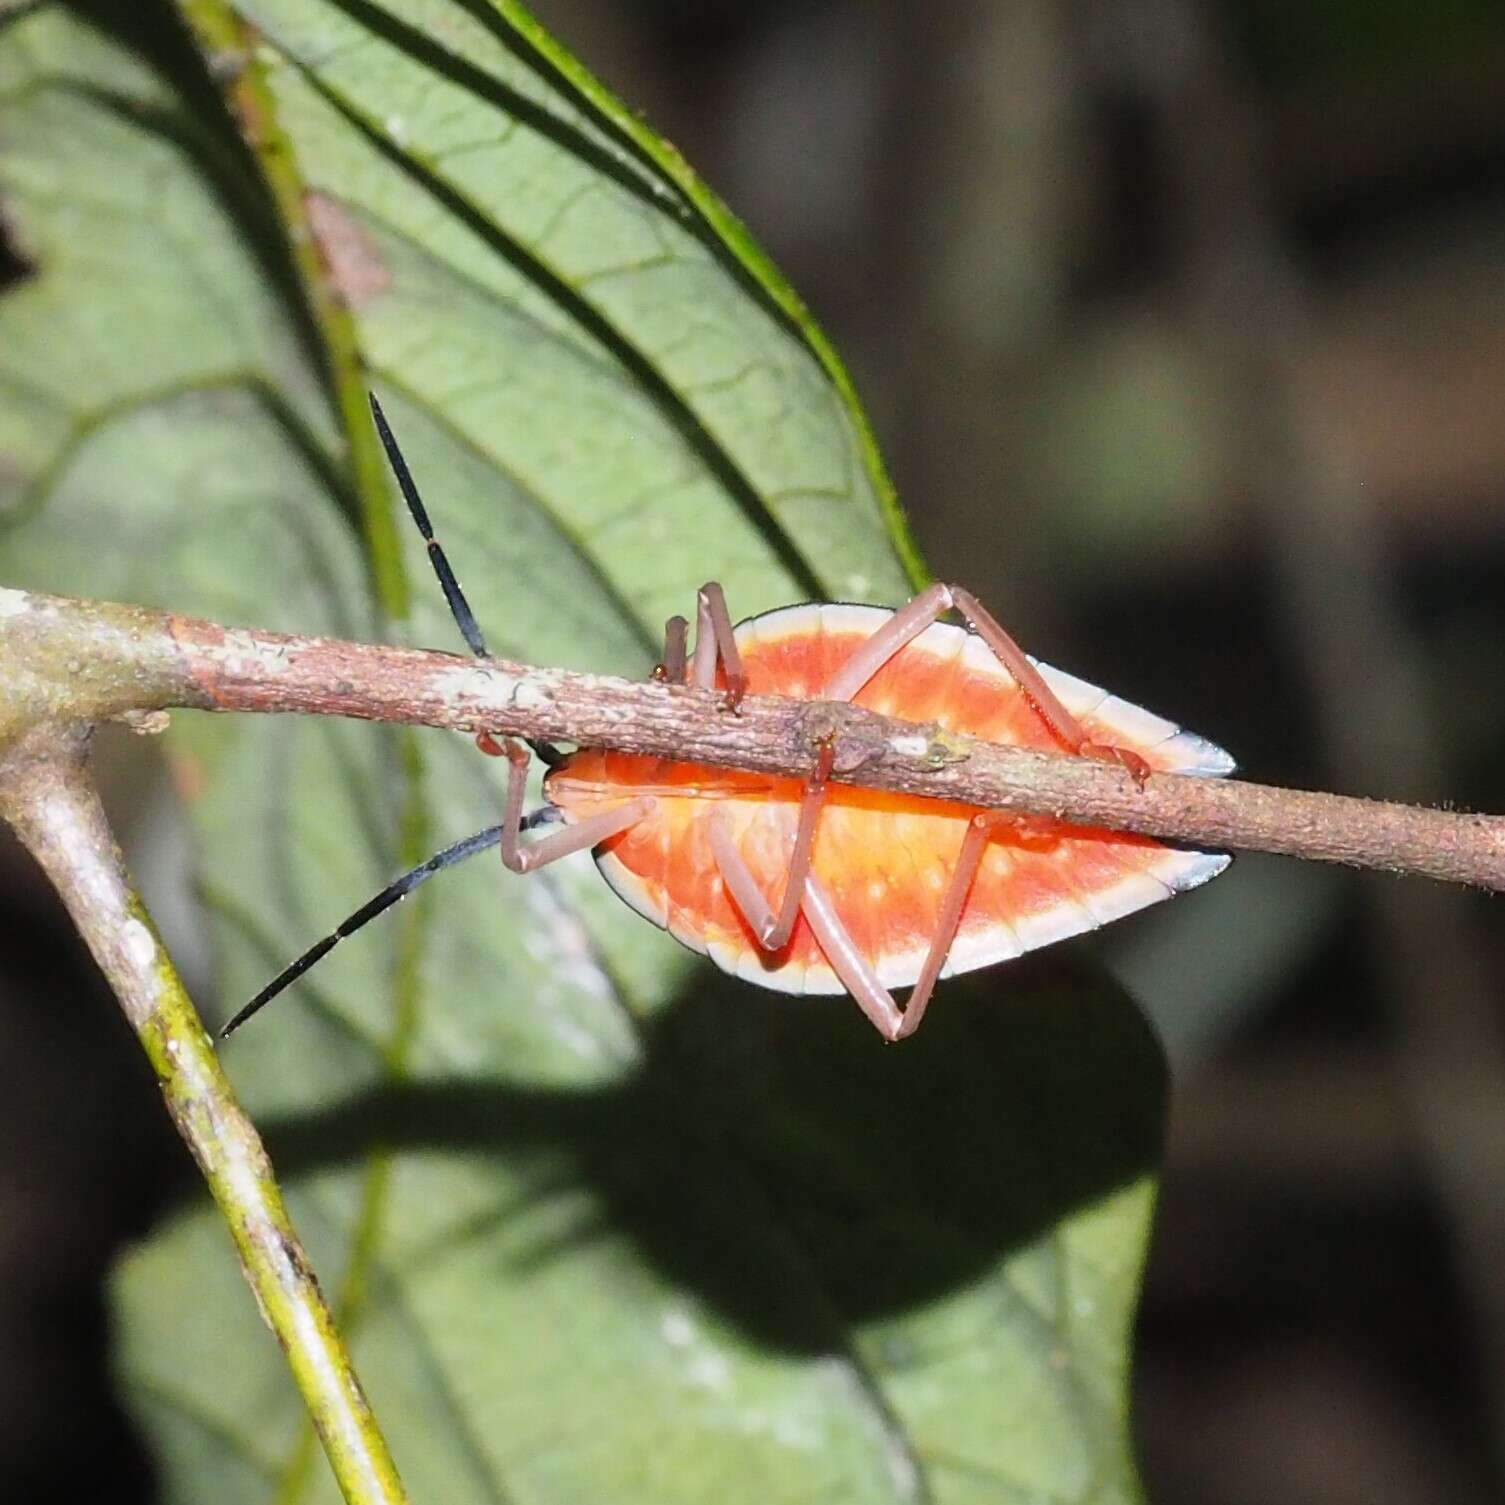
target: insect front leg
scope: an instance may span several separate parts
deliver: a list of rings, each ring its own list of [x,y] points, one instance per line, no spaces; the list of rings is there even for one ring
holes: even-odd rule
[[[687,682],[687,643],[688,623],[683,616],[676,615],[668,619],[665,625],[663,654],[651,677],[654,681],[679,685]]]
[[[522,815],[529,761],[527,749],[508,737],[501,744],[509,765],[507,793],[499,843],[502,861],[509,870],[519,874],[530,872],[577,851],[591,848],[637,823],[653,810],[655,802],[651,797],[639,797],[613,809],[598,812],[525,846],[521,845]]]
[[[700,689],[714,689],[718,660],[724,670],[727,687],[727,708],[735,712],[746,691],[747,680],[722,588],[717,582],[708,582],[698,591],[696,638],[690,681]]]

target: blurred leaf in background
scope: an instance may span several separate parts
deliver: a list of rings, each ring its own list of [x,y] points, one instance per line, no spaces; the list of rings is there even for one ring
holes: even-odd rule
[[[271,628],[456,643],[419,540],[396,529],[392,498],[348,399],[368,382],[381,394],[494,650],[534,661],[643,674],[663,621],[714,576],[741,613],[811,596],[901,601],[919,568],[846,377],[788,288],[686,167],[513,5],[471,0],[263,0],[186,6],[211,69],[163,6],[43,8],[9,17],[0,33],[0,196],[30,273],[0,301],[0,559],[7,584],[133,600]],[[291,1175],[295,1216],[352,1332],[362,1372],[416,1500],[1131,1500],[1137,1493],[1126,1433],[1127,1335],[1146,1237],[1163,1094],[1161,1056],[1129,1002],[1097,980],[1020,967],[954,983],[920,1041],[888,1052],[852,1008],[768,997],[715,976],[620,907],[584,864],[519,881],[480,864],[340,952],[231,1050],[231,1069]],[[217,952],[215,1018],[409,861],[494,819],[500,794],[489,765],[460,740],[331,723],[178,717],[167,753],[197,838],[199,877]],[[210,1211],[197,1202],[168,1217],[118,1277],[121,1383],[159,1453],[167,1499],[329,1498],[290,1384]],[[245,140],[232,128],[210,77],[233,94]]]

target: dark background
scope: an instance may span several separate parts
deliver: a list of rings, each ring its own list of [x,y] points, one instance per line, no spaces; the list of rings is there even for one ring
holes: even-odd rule
[[[852,364],[925,554],[938,577],[965,581],[1038,653],[1212,736],[1260,780],[1505,811],[1505,15],[1497,0],[1251,0],[1219,6],[1182,0],[788,0],[536,0],[540,18],[674,142],[748,221]],[[1419,883],[1244,857],[1219,884],[1097,943],[1163,1032],[1176,1082],[1163,1199],[1139,1337],[1136,1419],[1148,1492],[1155,1504],[1470,1505],[1505,1495],[1505,953],[1492,900]],[[8,843],[0,848],[0,1032],[0,1458],[19,1499],[150,1499],[149,1471],[107,1388],[101,1276],[181,1163],[143,1064],[38,877]]]

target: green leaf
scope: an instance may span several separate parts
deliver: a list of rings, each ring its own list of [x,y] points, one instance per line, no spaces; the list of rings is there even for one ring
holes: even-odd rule
[[[644,673],[663,621],[715,577],[744,613],[809,595],[899,601],[918,568],[845,373],[795,297],[704,185],[515,6],[475,0],[257,0],[230,11],[203,0],[186,7],[252,149],[238,137],[188,40],[154,6],[23,13],[0,29],[0,197],[34,271],[0,300],[0,563],[7,583],[141,601],[267,627],[459,646],[418,540],[402,532],[355,401],[367,379],[379,390],[494,650],[535,661]],[[1128,1329],[1149,1216],[1162,1091],[1160,1054],[1130,1004],[1098,982],[1016,965],[947,986],[920,1038],[891,1051],[847,1005],[773,997],[719,977],[618,905],[583,862],[519,881],[489,862],[451,874],[344,948],[230,1047],[231,1071],[269,1133],[317,1267],[345,1310],[363,1377],[417,1501],[1121,1500],[1136,1496],[1125,1421]],[[417,853],[491,822],[500,799],[494,767],[457,739],[314,721],[179,716],[169,736],[218,955],[216,1018]],[[158,1451],[170,1500],[329,1499],[290,1385],[210,1211],[195,1199],[167,1217],[117,1278],[121,1385]]]

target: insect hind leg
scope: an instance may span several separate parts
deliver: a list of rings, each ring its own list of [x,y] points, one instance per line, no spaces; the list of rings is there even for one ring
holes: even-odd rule
[[[1136,751],[1090,741],[1080,722],[1067,708],[1017,643],[968,589],[956,585],[937,583],[911,600],[857,648],[831,678],[824,693],[827,699],[849,702],[880,669],[948,610],[955,610],[988,647],[1017,684],[1026,701],[1064,751],[1071,754],[1119,764],[1142,786],[1151,769]]]
[[[910,1036],[919,1026],[959,929],[963,910],[992,831],[1018,819],[1009,812],[982,812],[970,820],[921,970],[902,1013],[891,992],[883,985],[871,960],[860,951],[836,910],[828,892],[813,876],[806,880],[802,910],[833,971],[886,1040],[893,1042]]]
[[[1057,696],[1021,648],[972,593],[957,585],[946,586],[954,608],[983,640],[1015,680],[1026,700],[1061,745],[1071,754],[1120,764],[1142,788],[1151,770],[1143,757],[1129,749],[1091,741],[1078,721]]]

